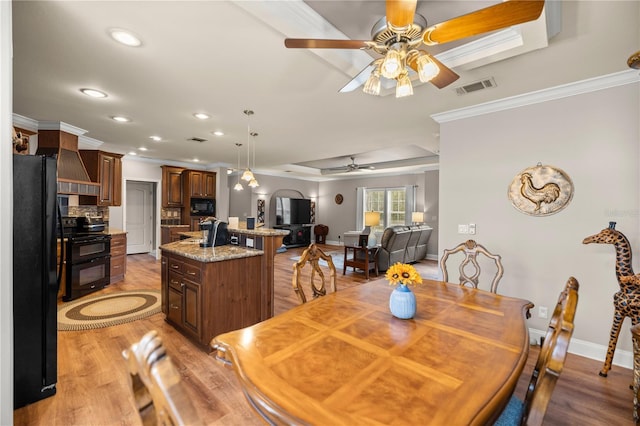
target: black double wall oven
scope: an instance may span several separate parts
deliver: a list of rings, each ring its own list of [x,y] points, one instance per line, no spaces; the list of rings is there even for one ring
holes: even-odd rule
[[[101,289],[110,283],[110,253],[111,235],[104,232],[104,224],[93,224],[89,227],[86,222],[67,216],[63,221],[63,225],[66,243],[65,244],[66,259],[64,301],[73,300]]]

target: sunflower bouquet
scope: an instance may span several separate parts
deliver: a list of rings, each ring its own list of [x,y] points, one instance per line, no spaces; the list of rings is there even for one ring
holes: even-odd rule
[[[399,284],[404,285],[414,285],[422,283],[422,279],[420,275],[417,271],[413,266],[409,264],[405,264],[398,262],[391,266],[387,271],[385,275],[386,279],[388,280],[390,285],[395,285]]]

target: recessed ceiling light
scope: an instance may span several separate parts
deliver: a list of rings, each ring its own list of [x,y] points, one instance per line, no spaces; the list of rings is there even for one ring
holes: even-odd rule
[[[87,88],[83,88],[79,90],[86,95],[87,95],[94,98],[106,98],[107,94],[101,91],[94,89]]]
[[[145,147],[139,147],[138,149],[141,151],[146,151],[149,150]]]
[[[153,135],[155,136],[150,136],[149,138],[157,142],[161,141],[163,139],[159,136],[157,136]]]
[[[116,121],[121,122],[129,122],[132,121],[128,118],[123,116],[112,116],[111,118]]]
[[[204,120],[209,118],[211,117],[207,114],[203,113],[193,113],[194,117],[199,119]]]
[[[220,131],[215,131],[212,133],[216,136],[223,136],[224,134],[224,132]]]
[[[127,154],[134,156],[135,156],[138,154],[134,151],[132,151]]]
[[[199,162],[199,159],[195,158],[192,160],[195,162]]]
[[[132,47],[137,47],[141,46],[142,42],[137,36],[130,32],[126,30],[120,29],[115,28],[110,30],[109,31],[110,36],[115,40],[122,44]]]

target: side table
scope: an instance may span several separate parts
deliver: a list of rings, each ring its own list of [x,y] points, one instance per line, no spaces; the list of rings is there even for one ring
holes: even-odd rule
[[[356,267],[364,271],[366,279],[369,280],[369,271],[373,266],[376,276],[379,276],[377,254],[378,254],[379,246],[368,246],[364,247],[355,245],[345,245],[343,273],[343,276],[346,272],[346,268],[349,266],[353,267],[355,272]],[[352,257],[348,256],[350,251],[352,252]]]

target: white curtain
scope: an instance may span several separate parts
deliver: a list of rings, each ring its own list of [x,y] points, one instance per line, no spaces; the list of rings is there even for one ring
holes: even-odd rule
[[[356,198],[357,202],[356,209],[356,230],[360,231],[364,229],[364,201],[365,187],[357,187],[356,192]]]

